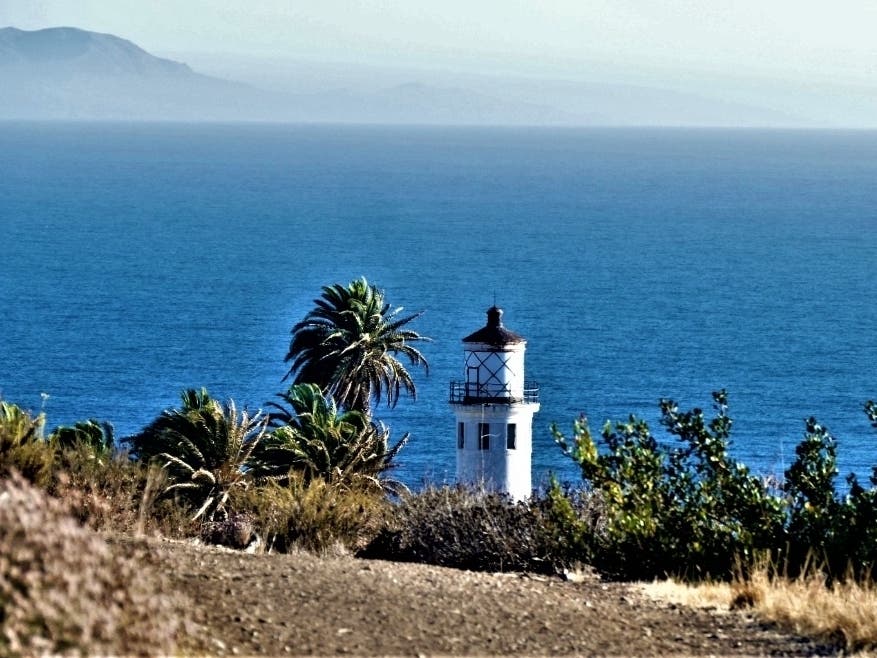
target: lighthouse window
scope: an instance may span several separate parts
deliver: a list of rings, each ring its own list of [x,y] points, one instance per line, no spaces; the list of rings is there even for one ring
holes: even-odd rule
[[[507,424],[507,432],[506,436],[507,440],[507,449],[511,450],[516,449],[516,424]]]
[[[489,423],[478,423],[479,441],[479,450],[489,450],[490,431],[490,427]]]
[[[458,449],[464,449],[465,443],[465,438],[464,440],[465,432],[465,426],[463,422],[458,423],[457,441],[458,445]]]

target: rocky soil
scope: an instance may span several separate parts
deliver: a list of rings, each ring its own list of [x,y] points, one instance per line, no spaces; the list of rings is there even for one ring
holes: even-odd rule
[[[185,653],[223,655],[473,655],[703,656],[762,655],[784,656],[831,655],[833,650],[759,623],[744,612],[707,611],[653,602],[632,586],[589,579],[574,583],[560,578],[518,574],[484,574],[423,565],[362,560],[349,557],[319,557],[304,553],[292,555],[252,555],[193,544],[150,541],[150,550],[159,568],[170,576],[170,588],[186,597],[190,630],[182,648]]]

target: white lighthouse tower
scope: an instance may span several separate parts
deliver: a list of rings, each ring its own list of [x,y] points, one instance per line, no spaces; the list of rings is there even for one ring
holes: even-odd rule
[[[458,482],[483,486],[490,490],[509,494],[514,500],[526,500],[531,494],[532,417],[539,410],[538,387],[524,380],[524,355],[526,342],[523,337],[505,328],[502,323],[502,310],[493,305],[487,312],[487,325],[463,339],[465,380],[451,382],[450,401],[456,417],[456,473]]]

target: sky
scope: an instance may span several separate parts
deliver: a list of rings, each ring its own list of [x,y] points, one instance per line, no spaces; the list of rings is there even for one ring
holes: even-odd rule
[[[244,2],[203,0],[0,0],[0,25],[31,29],[63,25],[116,34],[131,40],[152,53],[218,53],[382,65],[399,65],[452,70],[568,76],[601,65],[641,70],[713,72],[724,75],[780,77],[801,82],[877,85],[877,3],[872,0],[633,0],[251,0]]]

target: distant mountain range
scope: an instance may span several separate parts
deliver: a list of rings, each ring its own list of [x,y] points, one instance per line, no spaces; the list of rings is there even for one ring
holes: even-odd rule
[[[231,119],[258,111],[260,102],[272,101],[269,95],[247,86],[194,73],[186,64],[152,56],[131,42],[112,35],[95,33],[73,28],[53,28],[34,31],[0,28],[0,86],[4,91],[0,96],[0,117],[35,119],[145,119],[215,120]]]
[[[130,41],[115,36],[66,27],[29,31],[8,27],[0,31],[0,119],[254,121],[477,125],[679,125],[710,126],[786,125],[800,121],[777,111],[654,88],[596,83],[546,84],[541,94],[539,81],[530,81],[528,93],[497,85],[483,89],[412,81],[373,89],[336,88],[306,93],[273,90],[200,74],[183,63],[153,56]]]

